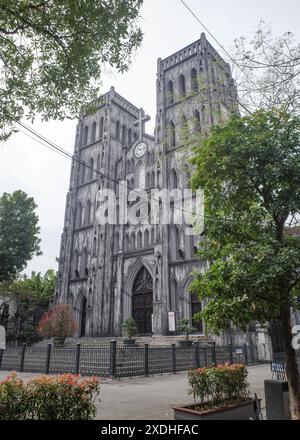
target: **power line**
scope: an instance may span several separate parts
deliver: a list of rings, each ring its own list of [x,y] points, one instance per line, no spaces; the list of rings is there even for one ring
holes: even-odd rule
[[[105,178],[117,184],[125,187],[129,190],[136,192],[140,196],[139,190],[133,188],[111,177],[106,175],[98,170],[92,167],[82,160],[74,155],[73,155],[45,137],[32,128],[21,122],[17,122],[21,127],[28,131],[35,136],[41,140],[34,139],[33,136],[27,134],[28,137],[32,138],[34,140],[39,143],[43,146],[61,155],[62,156],[77,162],[91,171],[92,171],[104,178]],[[177,207],[174,203],[174,208],[178,211],[184,212],[191,215],[195,215],[195,213],[182,208]],[[150,196],[149,195],[149,199],[164,204],[169,207],[168,203],[167,203],[160,199],[156,199]],[[231,221],[224,219],[218,219],[224,221]],[[22,133],[26,134],[23,130]]]

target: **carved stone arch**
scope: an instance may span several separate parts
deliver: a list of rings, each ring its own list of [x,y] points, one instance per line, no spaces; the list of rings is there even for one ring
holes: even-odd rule
[[[131,317],[132,311],[132,297],[133,287],[137,276],[139,272],[144,266],[147,270],[153,279],[153,273],[152,268],[149,263],[145,258],[138,258],[130,267],[128,273],[125,283],[124,288],[124,320]]]
[[[179,311],[181,319],[185,318],[189,320],[190,325],[196,327],[198,332],[204,333],[204,323],[195,323],[193,320],[193,314],[199,312],[197,311],[203,310],[204,305],[204,301],[195,300],[195,295],[196,294],[192,295],[189,290],[191,283],[194,278],[192,275],[189,275],[182,284],[179,289]]]

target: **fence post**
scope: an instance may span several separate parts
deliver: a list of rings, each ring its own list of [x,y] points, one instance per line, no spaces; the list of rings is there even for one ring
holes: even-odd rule
[[[117,343],[115,340],[111,340],[110,343],[110,376],[111,378],[115,378],[116,376],[116,361],[117,347]]]
[[[79,374],[80,368],[80,358],[81,344],[79,343],[77,343],[76,348],[75,366],[75,374]]]
[[[213,365],[216,366],[217,366],[216,351],[216,342],[212,342],[212,355]]]
[[[51,355],[52,345],[50,342],[48,345],[47,343],[47,347],[46,362],[46,366],[45,373],[48,374],[49,374],[50,370],[50,361]]]
[[[173,372],[175,375],[177,371],[176,364],[176,344],[172,344],[172,362],[173,368]]]
[[[230,363],[232,366],[233,362],[233,354],[232,347],[233,349],[231,342],[228,346],[229,350],[229,357]]]
[[[2,362],[4,350],[2,349],[0,349],[0,370],[2,367]]]
[[[144,362],[145,376],[149,376],[149,344],[146,343],[144,347]]]
[[[195,364],[195,368],[199,368],[200,366],[200,362],[199,345],[199,341],[195,341],[197,342],[194,342],[194,348]]]
[[[244,354],[245,364],[248,365],[248,356],[247,349],[247,345],[245,342],[244,347]]]
[[[21,353],[20,368],[20,372],[23,372],[24,370],[25,353],[26,348],[26,344],[23,344],[22,347]]]

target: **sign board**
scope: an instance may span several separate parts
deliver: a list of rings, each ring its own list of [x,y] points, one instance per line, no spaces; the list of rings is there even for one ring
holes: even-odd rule
[[[175,323],[175,312],[168,312],[168,317],[169,331],[171,332],[175,332],[176,328]]]
[[[235,354],[243,354],[243,349],[241,348],[236,348],[235,352],[237,353]]]
[[[0,326],[0,349],[6,349],[6,339],[5,328],[2,326]]]

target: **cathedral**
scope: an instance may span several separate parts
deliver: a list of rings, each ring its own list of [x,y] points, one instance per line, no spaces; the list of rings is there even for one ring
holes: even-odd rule
[[[61,243],[55,303],[66,303],[72,307],[78,323],[78,336],[122,336],[122,324],[128,317],[133,317],[137,324],[140,335],[167,335],[174,334],[179,319],[187,319],[197,330],[198,335],[205,334],[205,324],[193,321],[193,315],[206,305],[188,292],[193,270],[202,271],[206,268],[196,257],[197,246],[204,237],[187,234],[185,224],[140,222],[120,222],[119,189],[123,181],[129,189],[142,189],[147,195],[154,189],[181,190],[188,188],[192,169],[190,162],[192,143],[190,139],[193,134],[198,136],[208,130],[214,125],[226,121],[231,114],[238,111],[235,86],[230,68],[202,34],[199,40],[164,59],[158,59],[156,85],[156,115],[154,135],[146,133],[145,125],[149,118],[142,109],[129,102],[113,88],[99,99],[95,114],[82,112],[77,128],[69,191],[67,195],[64,225]],[[98,192],[103,189],[112,190],[116,195],[116,221],[111,224],[98,224],[96,214],[99,207]],[[170,213],[174,212],[174,197],[170,204]]]

